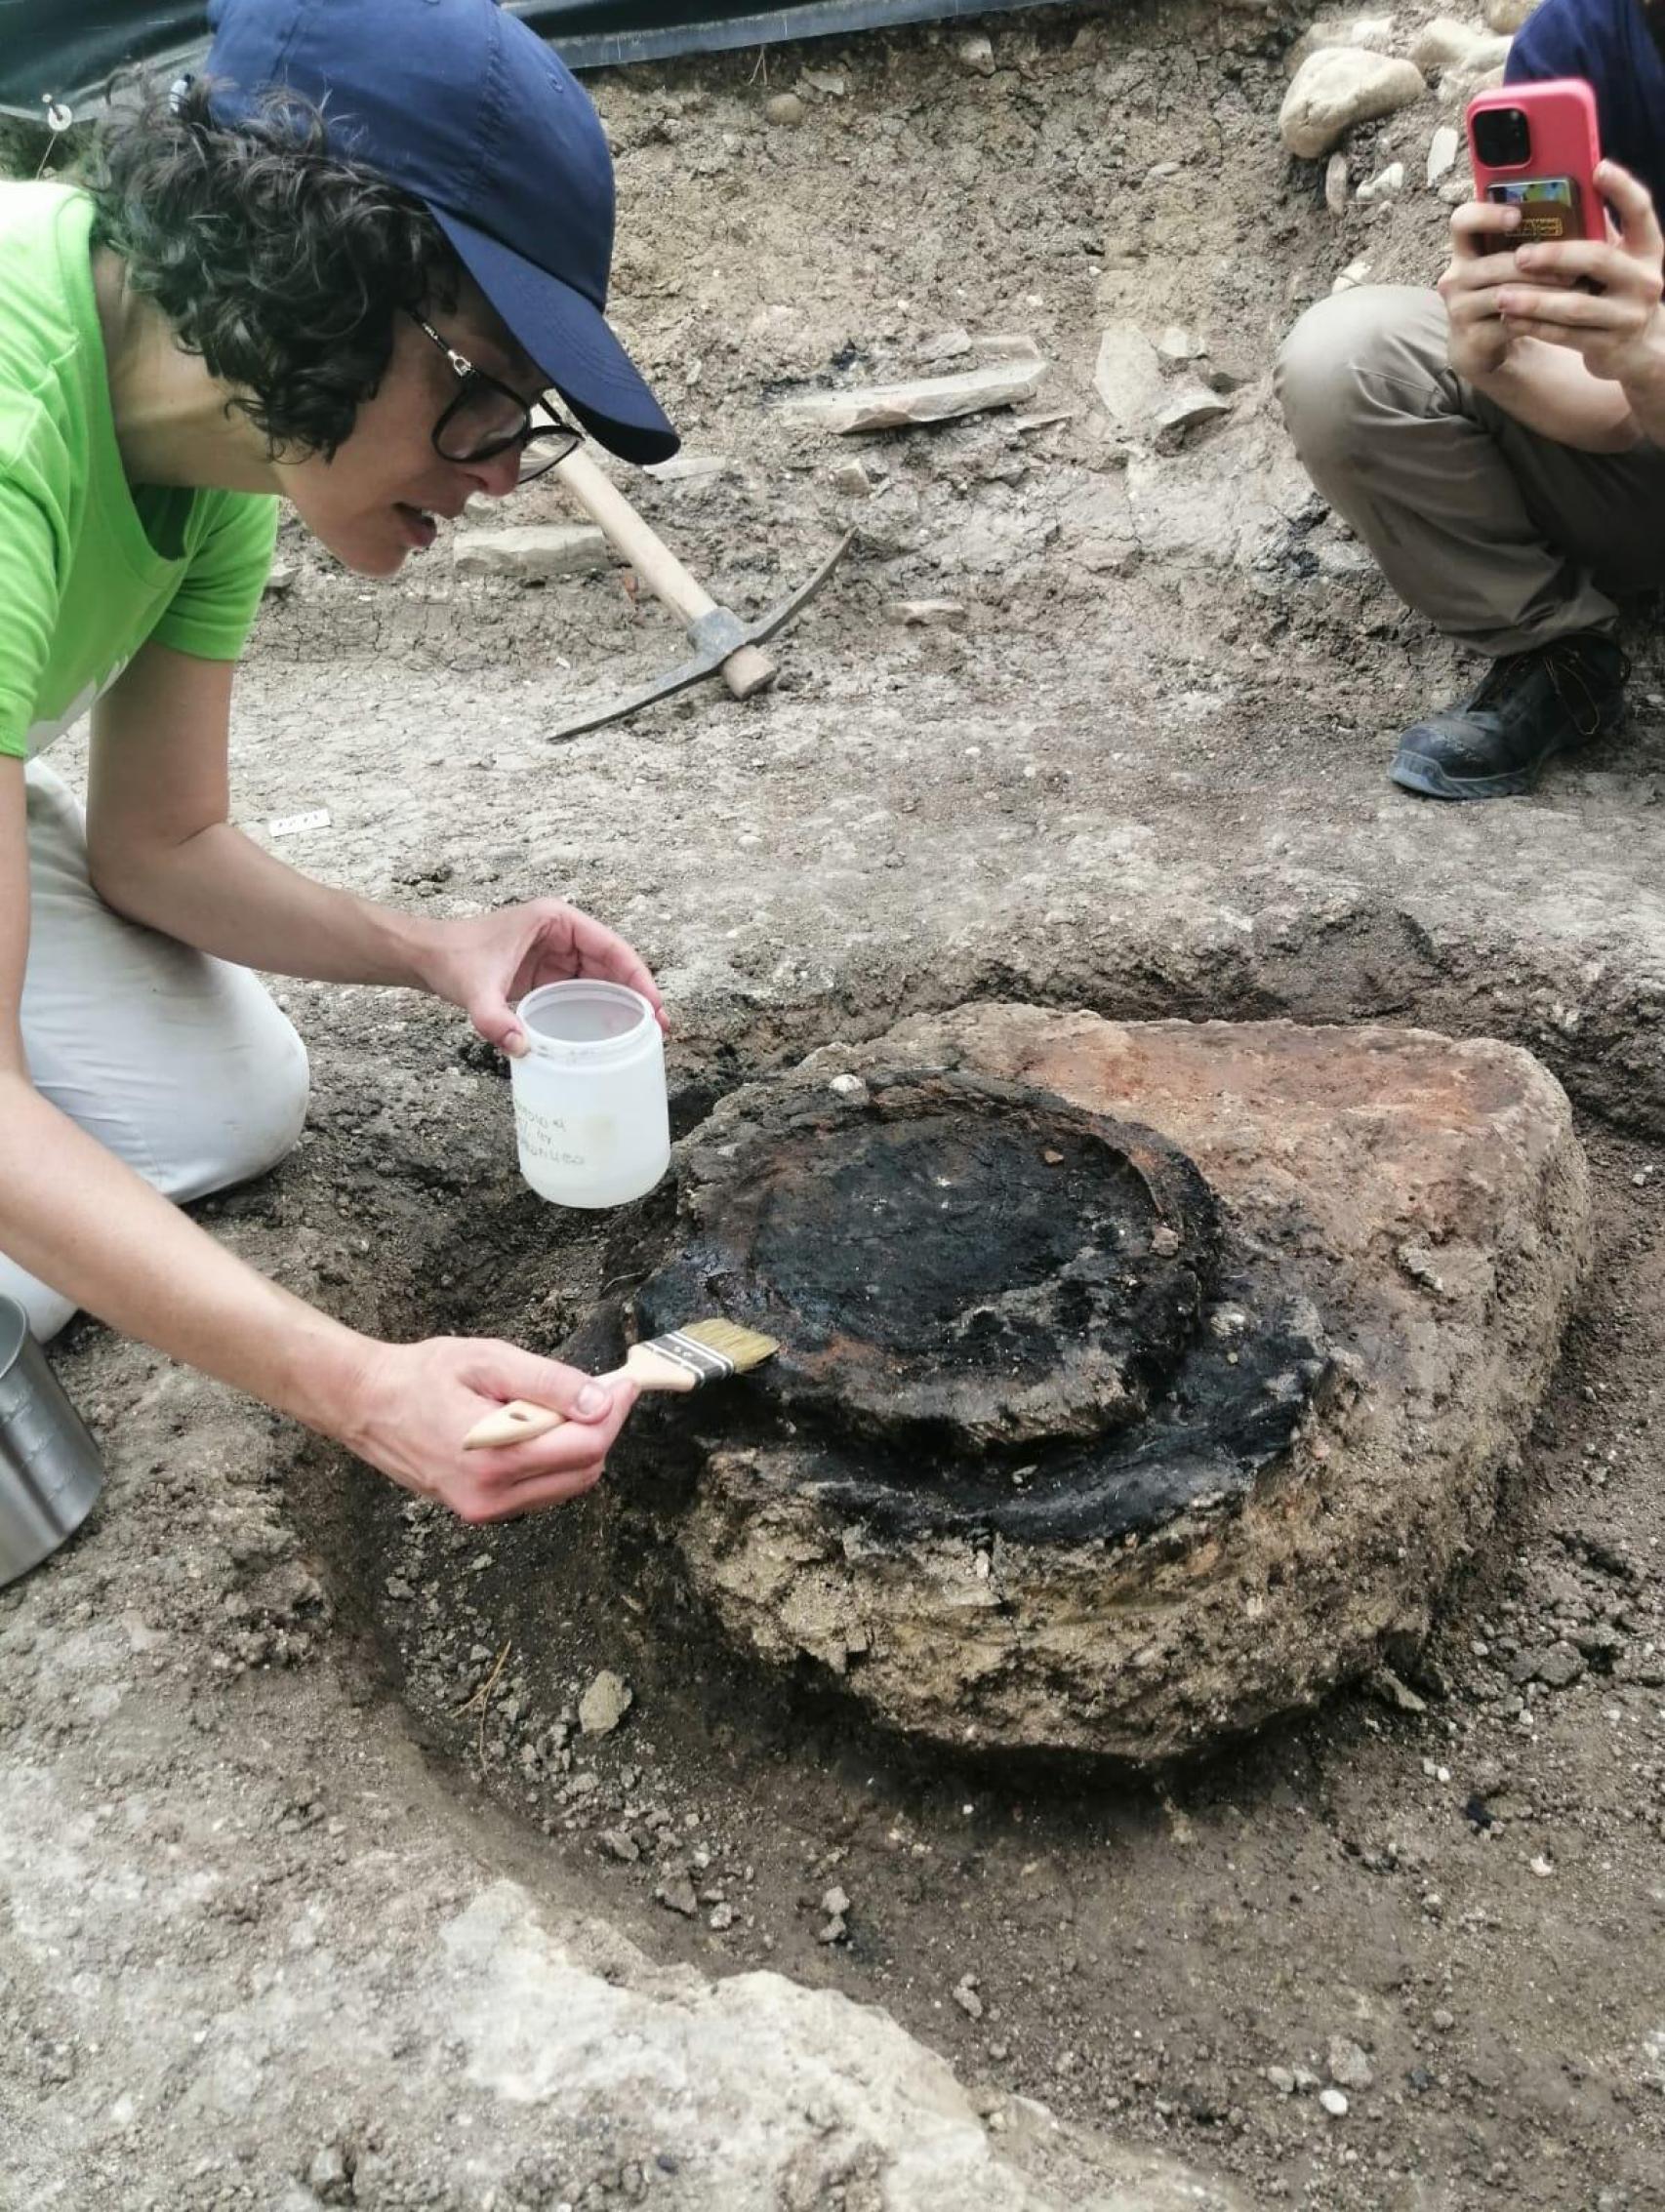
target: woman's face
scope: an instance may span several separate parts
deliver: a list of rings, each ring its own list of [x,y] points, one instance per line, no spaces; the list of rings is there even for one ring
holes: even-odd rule
[[[391,359],[378,393],[359,407],[352,432],[330,461],[317,454],[279,465],[280,486],[313,535],[347,567],[362,575],[386,578],[398,572],[408,555],[434,543],[437,517],[455,519],[474,493],[500,499],[517,486],[520,455],[515,447],[487,461],[454,462],[439,455],[432,442],[435,425],[460,389],[448,357],[409,316],[395,319]],[[475,287],[465,285],[455,310],[428,318],[450,346],[530,402],[549,382],[520,347]]]

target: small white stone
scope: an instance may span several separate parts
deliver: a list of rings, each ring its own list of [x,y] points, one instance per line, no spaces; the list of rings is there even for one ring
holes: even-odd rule
[[[731,457],[723,455],[678,454],[662,463],[648,464],[643,472],[657,481],[670,483],[701,481],[728,473],[734,466]]]
[[[873,489],[873,479],[863,462],[857,459],[840,462],[829,473],[829,480],[837,491],[849,497],[867,497]]]
[[[1318,2102],[1326,2113],[1335,2118],[1345,2117],[1349,2110],[1349,2099],[1339,2088],[1325,2087],[1319,2092]]]
[[[633,1693],[628,1683],[611,1669],[602,1669],[591,1681],[581,1699],[578,1709],[580,1724],[585,1734],[590,1736],[607,1734],[617,1727],[633,1701]]]
[[[1332,294],[1339,293],[1361,285],[1367,281],[1371,271],[1371,265],[1368,261],[1360,259],[1353,261],[1337,276],[1332,285]]]
[[[1403,187],[1404,170],[1402,162],[1396,161],[1385,168],[1373,178],[1360,186],[1356,196],[1360,204],[1368,205],[1396,197]]]
[[[1094,389],[1109,415],[1122,430],[1132,430],[1144,425],[1167,396],[1157,350],[1135,325],[1123,323],[1111,326],[1103,333],[1094,371]]]
[[[1491,45],[1487,34],[1475,25],[1447,16],[1439,16],[1420,28],[1410,48],[1410,56],[1416,66],[1428,76],[1435,77],[1447,69],[1471,66],[1471,57]]]
[[[1156,440],[1158,450],[1173,451],[1194,428],[1231,413],[1231,402],[1208,388],[1196,379],[1186,379],[1173,389],[1172,397],[1158,409],[1155,419]]]
[[[1426,180],[1430,187],[1437,185],[1445,178],[1455,165],[1461,145],[1460,134],[1454,126],[1446,124],[1438,127],[1432,136],[1427,159]]]
[[[1157,342],[1157,350],[1160,359],[1165,363],[1177,366],[1184,365],[1201,357],[1205,349],[1199,337],[1178,324],[1167,326]]]

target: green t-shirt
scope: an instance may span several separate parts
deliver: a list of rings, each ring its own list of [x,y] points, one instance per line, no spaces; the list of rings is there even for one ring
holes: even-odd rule
[[[270,497],[127,485],[116,440],[91,266],[92,203],[85,193],[60,183],[0,183],[0,756],[39,753],[81,716],[147,639],[209,660],[237,659],[258,610],[274,542],[277,502]]]

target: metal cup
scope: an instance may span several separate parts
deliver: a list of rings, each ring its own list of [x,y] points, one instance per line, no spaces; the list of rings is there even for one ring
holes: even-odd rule
[[[105,1474],[97,1447],[31,1335],[25,1310],[17,1301],[0,1293],[0,1587],[18,1579],[59,1548],[81,1524],[101,1492]]]

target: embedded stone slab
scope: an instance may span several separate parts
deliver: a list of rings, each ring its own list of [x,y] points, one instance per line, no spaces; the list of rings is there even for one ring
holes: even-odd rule
[[[1021,349],[956,374],[875,386],[801,394],[779,403],[778,411],[784,421],[842,435],[934,423],[979,412],[1016,406],[1036,396],[1048,365],[1031,342],[1023,341]]]
[[[519,525],[458,533],[452,554],[458,574],[539,583],[562,577],[594,573],[607,568],[611,557],[604,534],[592,525]]]
[[[759,1205],[771,1156],[822,1143],[836,1159],[887,1090],[1003,1086],[1069,1116],[1140,1124],[1197,1171],[1224,1224],[1195,1326],[1130,1422],[1084,1440],[1078,1419],[1022,1438],[963,1419],[932,1443],[910,1420],[905,1377],[890,1428],[873,1419],[871,1377],[842,1411],[826,1402],[838,1359],[792,1349],[790,1312],[772,1312],[788,1351],[714,1406],[655,1411],[617,1461],[619,1510],[660,1514],[692,1586],[735,1639],[768,1662],[836,1679],[887,1726],[958,1745],[1067,1747],[1154,1761],[1254,1727],[1417,1645],[1453,1564],[1485,1537],[1501,1469],[1522,1443],[1552,1369],[1589,1252],[1588,1176],[1561,1086],[1523,1050],[1407,1030],[1242,1024],[1112,1024],[1090,1015],[989,1004],[907,1023],[873,1045],[823,1050],[787,1078],[733,1093],[680,1149],[680,1212],[638,1297],[637,1328],[658,1323],[656,1300],[747,1297],[744,1253],[709,1238],[717,1165],[738,1161]],[[912,1266],[923,1217],[903,1215],[888,1258],[869,1213],[862,1272]],[[831,1248],[852,1229],[824,1207],[815,1227]],[[1001,1231],[1002,1183],[987,1190],[992,1234]],[[987,1303],[988,1281],[968,1277],[967,1311]],[[1128,1294],[1150,1309],[1141,1261]],[[1161,1226],[1128,1230],[1136,1256]],[[856,1301],[871,1336],[879,1307]],[[792,1387],[807,1358],[816,1388]],[[681,1452],[687,1480],[665,1479]]]

